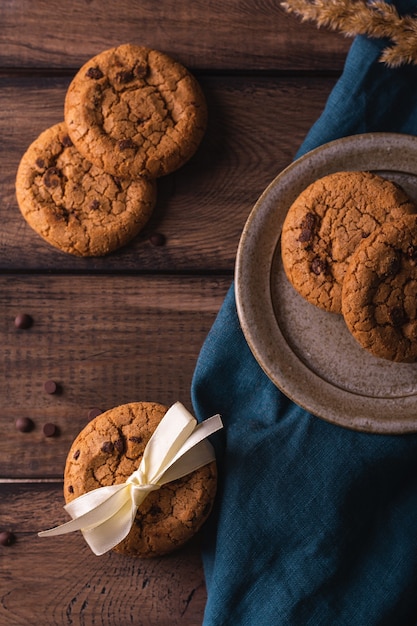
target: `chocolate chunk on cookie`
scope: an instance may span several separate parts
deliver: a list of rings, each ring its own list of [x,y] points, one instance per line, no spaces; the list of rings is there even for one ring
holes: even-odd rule
[[[345,277],[342,294],[342,310],[345,321],[350,331],[360,345],[375,356],[398,362],[413,362],[417,360],[417,215],[410,215],[383,225],[368,238],[361,243],[352,256]]]
[[[67,253],[80,256],[99,256],[104,255],[126,244],[139,233],[150,217],[156,201],[156,183],[143,177],[132,181],[117,178],[103,171],[84,158],[70,140],[65,123],[60,123],[44,131],[31,145],[21,159],[16,178],[16,195],[21,212],[30,226],[49,243]]]
[[[123,405],[100,414],[85,427],[74,441],[68,454],[64,475],[64,496],[67,502],[98,487],[124,482],[139,466],[146,445],[168,408],[160,404],[148,402],[138,402]],[[183,545],[199,530],[211,511],[217,484],[216,462],[214,461],[177,480],[173,481],[150,493],[138,509],[135,521],[127,537],[113,549],[117,552],[142,557],[151,557],[168,553]]]
[[[415,212],[416,208],[407,195],[398,185],[378,175],[369,172],[349,171],[331,174],[319,179],[308,186],[297,198],[289,209],[282,228],[281,249],[284,269],[289,280],[297,291],[309,302],[329,312],[341,313],[341,296],[344,277],[351,255],[362,240],[368,237],[386,221]]]
[[[95,165],[116,176],[133,178],[143,175],[158,177],[171,172],[185,163],[195,152],[206,130],[207,111],[204,96],[198,83],[187,69],[164,53],[135,45],[126,44],[103,52],[91,59],[78,71],[68,89],[65,101],[65,118],[71,138],[81,153]]]

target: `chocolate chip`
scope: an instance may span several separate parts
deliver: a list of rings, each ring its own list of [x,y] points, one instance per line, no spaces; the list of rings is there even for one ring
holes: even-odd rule
[[[131,441],[138,444],[142,443],[143,440],[142,437],[136,436],[131,436],[130,438],[129,436],[129,441]]]
[[[327,270],[327,265],[326,261],[318,257],[315,257],[312,261],[311,266],[311,270],[314,274],[319,275],[323,273]]]
[[[125,448],[124,440],[121,438],[120,438],[114,442],[114,446],[118,453],[119,452],[121,454],[124,452]]]
[[[111,441],[107,441],[103,443],[101,447],[101,451],[111,454],[114,450],[114,446],[112,442]]]
[[[134,75],[133,70],[124,70],[119,72],[116,76],[116,80],[120,83],[122,84],[126,84],[134,80]]]
[[[166,241],[166,236],[161,233],[154,233],[150,235],[149,240],[152,245],[157,246],[161,246],[165,245]]]
[[[95,199],[90,203],[90,209],[92,210],[96,210],[100,207],[100,203],[99,200]]]
[[[68,134],[67,134],[62,137],[61,142],[64,147],[69,147],[73,146],[73,143],[71,139]]]
[[[72,485],[69,485],[68,490],[69,493],[72,494],[74,493],[74,489]]]
[[[12,532],[8,531],[3,531],[1,532],[0,533],[0,545],[6,546],[10,546],[11,545],[16,541],[16,537],[15,536]]]
[[[31,327],[33,323],[33,319],[29,314],[23,313],[19,313],[16,317],[14,321],[15,327],[19,329],[27,329]]]
[[[30,432],[34,427],[34,423],[32,419],[28,417],[21,417],[16,420],[15,425],[17,430],[21,432]]]
[[[156,504],[152,504],[152,505],[149,510],[149,514],[152,516],[156,516],[161,514],[162,513],[162,509]]]
[[[400,259],[398,256],[393,256],[390,258],[388,258],[388,262],[387,267],[384,273],[384,277],[388,277],[395,276],[398,272],[400,269],[401,264]]]
[[[116,177],[113,177],[114,182],[117,187],[119,190],[120,191],[122,190],[122,186],[120,178]]]
[[[403,308],[399,306],[390,309],[389,314],[390,320],[393,326],[397,327],[401,326],[407,322],[408,318]]]
[[[52,437],[57,436],[58,432],[58,429],[56,425],[52,423],[46,423],[43,428],[43,432],[46,437]]]
[[[98,416],[99,415],[103,412],[100,408],[96,407],[92,407],[88,412],[88,418],[91,420]]]
[[[58,386],[56,382],[52,380],[49,380],[44,383],[44,390],[49,394],[53,394],[57,392],[58,390]]]
[[[95,66],[96,67],[91,67],[87,70],[86,75],[86,76],[95,80],[97,80],[101,79],[104,75],[102,71],[101,71],[99,67]]]
[[[119,149],[123,151],[123,150],[130,149],[134,149],[136,148],[136,144],[134,143],[132,139],[128,138],[129,139],[120,140],[118,143]]]
[[[133,70],[134,74],[137,78],[143,78],[147,75],[148,71],[148,68],[147,64],[137,64]]]
[[[80,450],[78,449],[74,452],[73,457],[73,459],[76,460],[79,458],[80,454]]]
[[[36,166],[41,169],[43,169],[45,166],[45,161],[41,158],[37,158],[35,162]]]
[[[60,170],[55,167],[51,167],[46,170],[46,171],[43,177],[43,180],[46,187],[51,188],[56,188],[60,183]]]
[[[298,241],[303,242],[301,243],[310,242],[313,238],[314,234],[314,230],[316,223],[316,216],[312,213],[308,213],[304,218],[300,224],[301,232],[299,236]]]

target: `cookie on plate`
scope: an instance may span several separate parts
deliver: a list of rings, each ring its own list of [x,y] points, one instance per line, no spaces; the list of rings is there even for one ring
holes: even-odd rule
[[[82,154],[95,165],[116,176],[135,178],[142,175],[157,177],[167,174],[183,165],[195,152],[206,130],[207,112],[204,96],[197,81],[186,68],[162,52],[130,44],[125,44],[102,52],[83,65],[72,80],[67,92],[65,102],[65,118],[72,140]]]
[[[109,410],[92,420],[80,433],[74,441],[68,454],[64,474],[64,495],[66,502],[96,488],[124,482],[139,466],[145,446],[167,410],[162,404],[149,402],[128,403]],[[135,521],[127,537],[114,548],[116,552],[144,558],[165,554],[181,546],[198,531],[210,513],[216,492],[217,480],[216,461],[212,462],[179,479],[166,484],[159,489],[150,493],[138,509]]]
[[[124,245],[139,233],[151,216],[156,200],[156,183],[143,177],[132,181],[123,180],[106,173],[86,160],[73,145],[64,122],[46,130],[31,144],[22,158],[18,168],[16,180],[16,194],[20,210],[29,225],[50,244],[70,254],[87,257],[104,255]]]
[[[395,219],[405,214],[413,213],[417,209],[407,195],[397,184],[371,172],[355,171],[345,171],[327,175],[310,184],[296,199],[290,208],[283,224],[281,240],[282,259],[285,272],[292,285],[309,302],[329,312],[341,313],[341,298],[343,281],[350,258],[357,246],[363,239],[368,237],[387,220]]]
[[[413,362],[417,360],[417,215],[409,215],[395,221],[385,223],[367,239],[362,242],[352,256],[346,274],[342,294],[342,310],[345,321],[350,331],[361,346],[375,356],[398,362]]]

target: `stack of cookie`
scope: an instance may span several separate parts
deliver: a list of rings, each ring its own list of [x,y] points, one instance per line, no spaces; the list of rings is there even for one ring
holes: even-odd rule
[[[415,362],[417,358],[417,208],[402,188],[395,183],[371,172],[349,171],[327,175],[308,186],[291,205],[283,224],[281,246],[284,270],[291,284],[306,300],[328,312],[342,314],[349,330],[361,346],[377,357],[399,362]]]
[[[150,217],[156,201],[156,179],[180,168],[195,152],[206,130],[207,110],[203,93],[196,79],[180,64],[161,52],[128,43],[99,54],[82,66],[70,84],[65,98],[64,121],[44,131],[31,145],[21,159],[16,178],[16,194],[20,210],[30,226],[50,244],[68,253],[80,256],[101,256],[121,247],[138,234]]]

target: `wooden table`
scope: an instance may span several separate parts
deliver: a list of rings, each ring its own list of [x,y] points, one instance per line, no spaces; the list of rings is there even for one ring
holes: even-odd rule
[[[284,12],[277,1],[256,1],[100,0],[3,0],[0,4],[0,350],[0,530],[12,531],[17,539],[13,545],[0,547],[0,626],[99,625],[103,626],[201,624],[206,595],[198,538],[172,556],[150,560],[131,559],[112,553],[95,558],[78,532],[63,538],[38,539],[36,532],[66,520],[62,491],[63,466],[71,442],[87,422],[92,406],[104,410],[129,401],[152,400],[169,405],[179,399],[191,410],[190,384],[198,353],[232,280],[236,250],[245,220],[261,192],[291,160],[312,123],[319,115],[343,65],[350,41],[302,23]],[[40,132],[62,119],[65,90],[80,65],[100,51],[128,41],[165,51],[189,68],[200,81],[208,102],[209,125],[200,149],[188,164],[158,182],[158,201],[150,225],[130,245],[104,258],[82,259],[59,252],[40,239],[25,223],[16,204],[14,183],[17,166],[24,151]],[[21,312],[30,314],[35,322],[29,330],[16,330],[13,319]],[[30,417],[36,425],[32,432],[22,433],[14,426],[18,417]],[[152,246],[148,236],[156,231],[167,237],[165,246]],[[43,383],[50,378],[59,384],[60,393],[46,394]],[[45,422],[57,425],[60,434],[48,438],[42,433]]]

